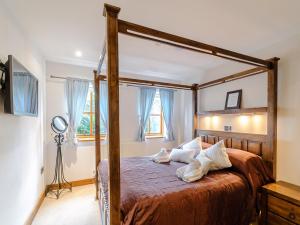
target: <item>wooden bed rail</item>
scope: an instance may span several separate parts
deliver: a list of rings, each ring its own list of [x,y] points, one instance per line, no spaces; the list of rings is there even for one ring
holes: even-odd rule
[[[96,69],[94,72],[94,83],[95,103],[95,177],[96,183],[95,181],[96,187],[96,199],[98,199],[99,184],[98,180],[99,176],[98,171],[98,166],[101,161],[101,147],[100,128],[100,84],[98,81],[98,77]]]
[[[273,66],[272,70],[268,70],[268,77],[267,98],[268,102],[267,121],[267,141],[270,155],[269,158],[272,158],[273,170],[273,176],[276,180],[277,172],[276,174],[277,158],[277,105],[278,83],[278,62],[280,59],[275,57],[271,59]]]
[[[120,11],[120,8],[109,6],[106,3],[104,9],[104,14],[106,17],[106,33],[107,37],[106,41],[107,51],[107,71],[108,93],[108,116],[109,120],[108,127],[108,139],[109,181],[109,219],[111,225],[120,225],[121,218],[120,205],[120,136],[119,109],[119,66],[118,43],[118,15]]]
[[[98,70],[100,73],[102,68],[105,52],[107,55],[107,71],[108,93],[108,138],[109,198],[109,225],[120,225],[121,218],[120,205],[120,149],[120,134],[119,111],[119,82],[134,82],[136,83],[143,82],[150,85],[155,83],[153,81],[149,81],[127,78],[119,78],[118,34],[120,33],[153,41],[159,42],[178,47],[242,63],[258,67],[251,70],[245,71],[237,75],[221,80],[199,85],[195,84],[192,86],[176,85],[177,88],[185,88],[193,91],[193,127],[194,135],[196,135],[198,122],[197,118],[198,90],[204,88],[233,80],[242,78],[264,72],[268,72],[268,126],[266,139],[266,145],[268,149],[268,159],[271,159],[274,170],[274,178],[276,175],[275,171],[276,165],[277,115],[277,82],[278,58],[274,58],[269,60],[264,60],[199,42],[139,25],[124,21],[118,19],[120,8],[106,4],[104,4],[104,16],[106,16],[106,43],[103,48],[101,59],[99,63]],[[99,102],[96,105],[96,143],[96,168],[101,160],[100,131],[100,125],[99,91],[100,87],[99,82],[102,78],[94,71],[95,87],[95,100]],[[155,82],[156,85],[167,86],[167,84],[160,82]],[[175,84],[169,85],[169,87],[175,87]],[[97,169],[96,178],[99,175]],[[97,186],[97,192],[100,187]]]
[[[194,87],[191,85],[178,84],[166,82],[153,81],[149,80],[136,79],[132,78],[120,77],[119,78],[120,83],[128,84],[147,85],[147,86],[160,87],[170,88],[188,90],[192,90]],[[103,75],[99,75],[98,78],[98,79],[103,80],[107,80],[107,76]]]
[[[119,32],[127,35],[134,36],[140,38],[158,42],[174,46],[190,50],[199,52],[205,54],[207,54],[226,59],[256,66],[259,66],[267,68],[272,68],[272,62],[265,60],[242,54],[221,48],[211,45],[185,38],[175,35],[164,32],[136,24],[121,20],[118,20],[119,28]]]
[[[192,105],[193,121],[193,136],[194,138],[197,137],[198,118],[198,91],[197,84],[193,84],[192,95]]]
[[[264,68],[258,67],[255,68],[251,69],[240,72],[227,76],[211,81],[201,84],[197,85],[198,90],[199,89],[203,89],[224,83],[233,81],[239,79],[245,78],[247,77],[256,75],[267,72],[269,70]]]

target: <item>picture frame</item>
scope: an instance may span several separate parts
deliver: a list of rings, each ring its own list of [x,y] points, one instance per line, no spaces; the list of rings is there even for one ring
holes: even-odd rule
[[[227,92],[225,106],[225,110],[230,109],[240,109],[241,107],[242,90],[241,88],[240,90],[238,90]]]

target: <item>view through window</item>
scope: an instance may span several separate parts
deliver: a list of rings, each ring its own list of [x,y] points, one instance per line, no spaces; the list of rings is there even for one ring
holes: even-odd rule
[[[79,127],[77,129],[77,137],[81,140],[94,140],[95,138],[95,108],[94,99],[95,95],[94,93],[94,89],[92,85],[90,85],[88,93],[85,107]],[[105,137],[105,129],[103,125],[103,123],[101,120],[100,125],[100,130],[101,136]]]
[[[147,136],[162,136],[163,134],[163,129],[164,123],[162,113],[161,101],[160,100],[159,90],[157,90],[155,96],[153,104],[147,124],[145,132],[146,137]]]

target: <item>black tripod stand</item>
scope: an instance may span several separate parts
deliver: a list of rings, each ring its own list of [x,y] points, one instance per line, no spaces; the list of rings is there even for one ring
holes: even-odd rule
[[[61,147],[64,140],[64,136],[62,133],[58,133],[56,128],[55,125],[55,119],[54,117],[52,124],[51,123],[52,128],[57,134],[54,138],[54,139],[57,144],[57,152],[55,169],[55,173],[54,178],[53,180],[49,186],[50,187],[47,193],[53,193],[56,197],[58,199],[63,191],[68,190],[72,191],[72,184],[68,182],[64,176]]]

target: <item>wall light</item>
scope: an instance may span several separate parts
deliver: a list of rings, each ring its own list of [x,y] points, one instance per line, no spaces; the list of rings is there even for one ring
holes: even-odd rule
[[[75,52],[75,56],[78,57],[82,57],[82,52],[78,50]]]
[[[211,117],[209,116],[205,116],[203,122],[203,126],[206,127],[204,128],[208,130],[211,129]]]
[[[206,116],[205,119],[205,123],[209,124],[211,120],[211,117],[210,116]]]
[[[249,116],[241,115],[240,118],[240,123],[243,125],[248,125],[249,121]]]
[[[218,126],[219,122],[219,117],[217,116],[213,116],[212,119],[213,126]]]
[[[254,123],[256,124],[260,124],[262,120],[262,116],[258,115],[254,115],[253,118]]]

